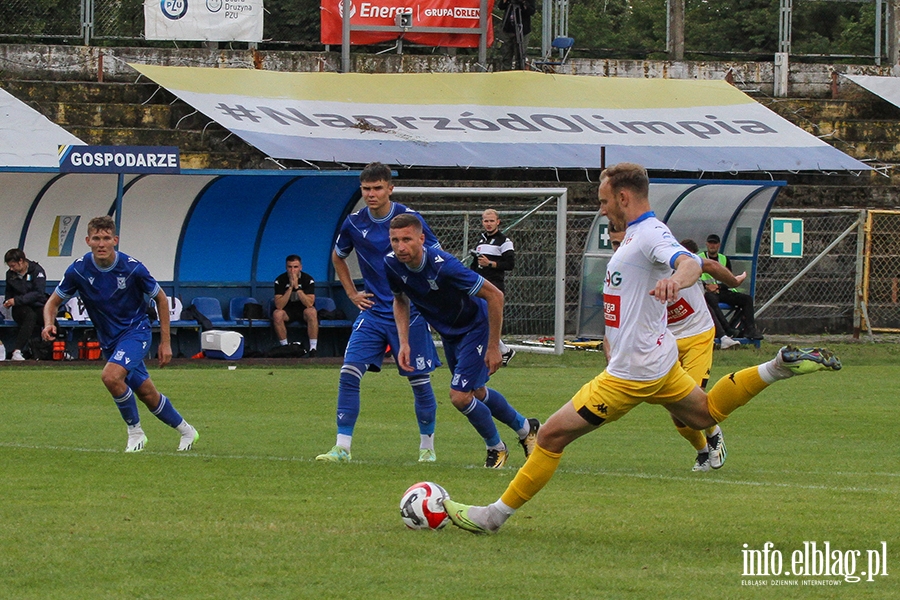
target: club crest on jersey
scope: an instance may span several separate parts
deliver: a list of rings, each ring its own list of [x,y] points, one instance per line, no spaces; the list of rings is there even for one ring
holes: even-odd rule
[[[118,350],[115,354],[113,358],[113,360],[119,361],[123,358],[125,354],[125,350]]]
[[[432,290],[439,290],[436,280],[432,279],[428,280],[429,285]]]
[[[419,370],[424,370],[426,366],[426,362],[424,358],[420,356],[416,358],[416,369]]]
[[[462,377],[458,374],[454,374],[453,378],[452,379],[451,385],[457,386],[459,385],[460,377]]]
[[[117,285],[118,289],[126,289],[126,278],[124,277],[117,277]]]

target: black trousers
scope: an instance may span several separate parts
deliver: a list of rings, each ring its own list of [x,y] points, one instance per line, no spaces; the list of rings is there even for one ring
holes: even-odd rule
[[[14,350],[23,350],[29,339],[40,335],[43,325],[43,306],[23,305],[14,304],[12,308],[12,315],[15,322],[20,326],[16,336]]]
[[[757,336],[753,300],[750,295],[739,292],[735,292],[729,289],[720,287],[719,294],[719,301],[723,303],[734,307],[740,312],[743,325],[742,330],[742,336],[751,338]]]

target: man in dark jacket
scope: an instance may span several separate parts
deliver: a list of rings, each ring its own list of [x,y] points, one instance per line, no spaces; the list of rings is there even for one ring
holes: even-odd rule
[[[471,268],[490,282],[501,291],[505,293],[505,272],[514,269],[515,263],[515,254],[513,242],[499,230],[500,223],[499,212],[489,207],[482,213],[482,223],[484,230],[481,234],[478,244],[473,252],[473,260]],[[516,352],[501,340],[500,347],[503,358],[502,363],[505,367],[514,356]]]
[[[43,322],[42,310],[48,297],[46,290],[46,275],[44,270],[37,262],[29,261],[22,249],[11,249],[5,253],[5,261],[9,269],[6,274],[6,287],[4,307],[11,309],[12,317],[19,326],[11,359],[16,360],[24,360],[22,352],[29,339],[40,335]]]

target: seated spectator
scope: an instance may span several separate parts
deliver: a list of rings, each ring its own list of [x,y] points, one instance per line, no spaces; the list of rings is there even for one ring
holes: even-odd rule
[[[36,262],[28,260],[22,249],[11,249],[5,253],[5,261],[9,269],[6,274],[6,298],[3,305],[11,310],[11,315],[19,327],[15,340],[11,360],[18,361],[25,360],[22,351],[30,339],[40,336],[43,325],[43,308],[48,296],[46,292],[46,275],[44,269]]]
[[[715,328],[715,338],[719,339],[720,348],[727,349],[741,344],[731,336],[737,335],[737,331],[729,327],[725,316],[717,302],[713,306],[710,299],[710,294],[704,293],[706,303]],[[689,251],[695,254],[700,255],[699,247],[695,241],[691,239],[684,239],[680,243]],[[706,273],[707,266],[709,259],[704,259],[704,273]],[[742,281],[746,274],[744,273],[738,278]]]
[[[755,323],[755,311],[752,297],[718,282],[711,276],[705,274],[701,277],[706,288],[707,302],[711,309],[719,310],[720,315],[719,303],[724,303],[739,312],[741,328],[736,334],[740,337],[745,337],[752,340],[760,340],[764,337],[758,333]],[[707,250],[699,254],[702,257],[717,261],[733,272],[730,260],[724,255],[719,252],[721,241],[718,235],[710,234],[706,241]],[[726,331],[730,336],[735,332]],[[727,320],[723,323],[727,326]]]
[[[302,320],[306,323],[310,345],[308,356],[315,357],[317,353],[318,320],[315,305],[315,281],[309,274],[302,272],[302,261],[298,255],[288,255],[286,259],[286,272],[278,276],[274,283],[274,302],[275,308],[272,315],[272,322],[275,333],[281,345],[288,345],[286,327],[289,323]]]

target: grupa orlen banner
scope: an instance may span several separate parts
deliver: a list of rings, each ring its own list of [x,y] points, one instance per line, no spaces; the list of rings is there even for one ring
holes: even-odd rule
[[[263,37],[263,0],[144,0],[145,38],[149,40],[178,40],[260,42]]]
[[[350,0],[350,23],[355,26],[393,26],[397,24],[397,15],[404,13],[412,15],[412,28],[401,34],[397,32],[380,32],[350,31],[350,45],[364,45],[394,40],[400,38],[407,42],[436,47],[479,47],[478,29],[481,17],[481,0]],[[321,40],[323,44],[340,45],[342,41],[343,0],[322,0],[320,8],[321,20]],[[461,28],[472,29],[473,33],[434,33],[416,32],[416,28]],[[487,44],[493,44],[493,29],[490,17],[495,0],[487,0],[488,29]]]

